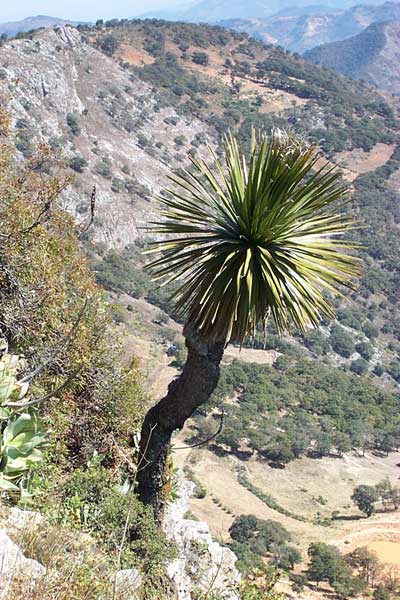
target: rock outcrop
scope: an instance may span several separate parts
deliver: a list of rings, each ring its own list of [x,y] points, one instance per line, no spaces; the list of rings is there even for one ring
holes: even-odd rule
[[[238,589],[240,581],[240,574],[235,565],[237,557],[229,548],[222,546],[213,540],[207,523],[184,518],[189,508],[190,497],[193,492],[194,485],[179,476],[179,498],[167,507],[164,523],[164,529],[170,539],[174,541],[178,549],[178,557],[168,565],[168,575],[175,585],[178,600],[192,600],[193,592],[216,593],[225,600],[239,600]]]
[[[9,587],[14,577],[23,574],[24,578],[29,580],[30,588],[45,575],[46,571],[45,567],[36,561],[25,557],[18,545],[12,541],[5,529],[1,528],[0,531],[0,597],[6,594]]]
[[[196,118],[179,115],[171,106],[160,107],[156,91],[138,76],[86,42],[78,30],[69,26],[37,33],[33,39],[16,39],[6,42],[0,49],[0,100],[3,98],[12,116],[18,135],[17,147],[28,157],[35,144],[42,142],[48,143],[68,161],[82,161],[73,169],[74,181],[64,197],[64,207],[84,223],[88,222],[91,191],[96,184],[96,217],[92,233],[95,240],[113,247],[123,247],[133,242],[140,234],[140,228],[147,224],[153,207],[148,198],[165,187],[170,169],[188,163],[186,155],[196,135],[207,136],[208,128]],[[185,144],[181,147],[177,146],[174,139],[178,134]]]

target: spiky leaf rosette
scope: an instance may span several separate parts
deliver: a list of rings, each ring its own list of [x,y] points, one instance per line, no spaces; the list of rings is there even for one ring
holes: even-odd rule
[[[228,340],[240,342],[271,314],[280,333],[288,329],[291,323],[303,331],[309,325],[316,326],[323,315],[334,317],[333,308],[323,294],[324,289],[336,294],[341,285],[351,287],[351,280],[359,273],[359,261],[347,252],[354,246],[341,238],[353,225],[352,219],[339,209],[347,191],[336,168],[319,167],[318,149],[282,131],[275,131],[270,135],[253,133],[249,157],[245,156],[238,140],[230,134],[224,141],[224,162],[220,162],[210,147],[212,164],[191,158],[194,169],[169,177],[174,185],[160,196],[162,221],[152,224],[152,232],[167,236],[151,251],[162,252],[149,266],[157,278],[166,281],[177,280],[180,285],[174,295],[177,309],[190,325],[211,340]]]

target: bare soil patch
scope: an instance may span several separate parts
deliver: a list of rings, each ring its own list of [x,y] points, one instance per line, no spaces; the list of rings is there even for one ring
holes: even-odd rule
[[[151,64],[154,62],[154,58],[146,52],[142,50],[136,49],[131,46],[127,44],[122,44],[119,53],[119,58],[130,64],[137,66],[142,66],[147,64]]]
[[[393,542],[377,541],[379,542],[374,542],[369,545],[370,550],[372,550],[376,552],[380,561],[386,564],[392,565],[400,567],[400,542]]]
[[[359,148],[350,151],[342,152],[336,154],[336,161],[346,169],[356,174],[356,175],[366,173],[384,165],[391,157],[395,148],[394,144],[389,145],[383,143],[379,143],[374,146],[370,152],[366,152]]]

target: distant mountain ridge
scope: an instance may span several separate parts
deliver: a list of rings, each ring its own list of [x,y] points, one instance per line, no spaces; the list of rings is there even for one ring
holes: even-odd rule
[[[355,6],[347,10],[332,10],[324,12],[324,7],[316,6],[306,7],[303,11],[298,8],[284,10],[277,14],[267,18],[243,19],[232,19],[220,21],[220,25],[239,31],[244,31],[262,41],[282,46],[292,51],[302,53],[316,46],[345,39],[354,36],[373,23],[400,20],[400,2],[385,2],[384,4],[376,6],[368,4]],[[308,15],[304,12],[309,10]]]
[[[73,25],[79,24],[78,22],[71,20],[67,20],[55,17],[43,15],[38,15],[36,16],[28,17],[22,20],[0,23],[0,35],[6,34],[8,37],[12,37],[19,33],[41,28],[48,28],[56,26],[63,26],[68,24]]]
[[[183,6],[164,10],[152,11],[147,12],[140,16],[144,18],[156,18],[179,21],[187,21],[196,23],[200,22],[215,23],[219,21],[229,19],[266,18],[288,9],[299,11],[304,15],[304,9],[310,5],[315,9],[315,5],[312,5],[312,0],[249,0],[245,2],[242,0],[201,0],[188,6]],[[344,10],[355,4],[353,0],[324,0],[323,4],[331,11],[340,10]],[[372,0],[371,4],[378,4],[379,0]]]
[[[399,67],[400,47],[400,21],[388,21],[388,22],[372,24],[358,35],[346,40],[316,47],[305,54],[305,58],[317,64],[332,68],[343,74],[358,79],[363,79],[369,83],[398,95],[400,94],[400,71]]]

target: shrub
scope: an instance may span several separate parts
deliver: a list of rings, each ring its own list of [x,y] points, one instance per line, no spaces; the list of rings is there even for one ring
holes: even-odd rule
[[[346,358],[351,356],[355,349],[352,338],[343,328],[338,325],[334,324],[331,329],[330,340],[333,350],[338,354]]]
[[[375,503],[379,498],[378,492],[374,487],[366,485],[358,485],[354,490],[351,498],[355,504],[356,504],[360,511],[364,512],[368,517],[372,515],[375,510]]]
[[[353,373],[355,373],[359,375],[361,375],[367,372],[368,370],[368,361],[363,358],[359,358],[351,362],[350,369]]]
[[[209,57],[207,53],[203,52],[194,52],[193,56],[192,57],[192,61],[196,64],[207,66],[209,63]]]
[[[112,177],[112,165],[111,160],[107,157],[103,157],[96,163],[95,168],[96,173],[97,173],[106,179],[111,179]]]
[[[119,42],[117,38],[115,36],[111,35],[107,35],[99,39],[99,46],[104,53],[110,56],[112,56],[119,46]]]
[[[82,173],[83,171],[86,167],[88,163],[87,163],[86,159],[81,156],[77,155],[70,159],[69,164],[70,168],[79,173]]]
[[[370,343],[366,342],[361,342],[357,344],[356,344],[355,348],[362,358],[368,361],[372,358],[374,351],[373,347]]]
[[[116,177],[112,179],[111,188],[112,191],[116,193],[118,193],[123,192],[125,188],[125,184],[123,180],[119,178]]]
[[[80,133],[80,128],[78,119],[77,115],[76,115],[72,113],[68,113],[66,119],[67,124],[70,129],[71,133],[75,136],[79,135]]]
[[[130,568],[137,565],[145,575],[158,571],[166,561],[174,556],[174,548],[162,532],[155,524],[151,507],[144,507],[137,499],[132,491],[126,491],[112,479],[111,472],[100,464],[100,457],[95,457],[88,466],[74,471],[66,481],[63,492],[63,503],[61,513],[61,519],[64,523],[69,522],[75,527],[82,528],[94,534],[111,553],[115,553],[122,541],[126,527],[126,543],[122,553],[121,568]]]

